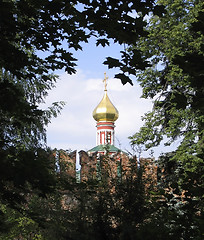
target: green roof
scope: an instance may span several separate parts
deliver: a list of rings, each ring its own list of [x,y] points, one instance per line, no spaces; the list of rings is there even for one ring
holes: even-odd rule
[[[112,152],[122,152],[121,150],[113,145],[108,144],[106,145],[100,145],[96,146],[88,151],[89,152],[99,152],[107,150],[107,151]]]

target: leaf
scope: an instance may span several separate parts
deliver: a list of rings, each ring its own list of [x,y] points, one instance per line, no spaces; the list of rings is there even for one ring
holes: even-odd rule
[[[96,46],[102,45],[104,48],[107,44],[108,47],[110,45],[109,41],[107,39],[103,38],[104,39],[97,39]]]
[[[121,65],[120,61],[117,59],[109,57],[107,57],[107,60],[103,62],[104,65],[108,65],[108,68],[120,67]]]
[[[153,10],[153,14],[156,15],[160,17],[162,17],[164,13],[166,13],[165,7],[162,5],[156,5]]]
[[[129,77],[122,73],[118,73],[120,74],[116,74],[115,77],[115,78],[119,78],[121,81],[124,86],[126,83],[131,83],[129,84],[133,85],[132,81]]]

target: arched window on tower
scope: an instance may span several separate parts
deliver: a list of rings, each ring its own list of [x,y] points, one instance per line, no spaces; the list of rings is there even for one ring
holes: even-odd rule
[[[111,144],[111,132],[109,130],[107,133],[107,144]]]

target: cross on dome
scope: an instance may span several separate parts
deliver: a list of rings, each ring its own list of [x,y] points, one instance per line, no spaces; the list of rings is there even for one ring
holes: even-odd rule
[[[102,99],[95,109],[94,108],[93,114],[93,118],[98,122],[105,121],[114,122],[118,119],[119,115],[119,113],[115,106],[113,105],[108,96],[107,91],[107,82],[108,76],[107,78],[106,73],[104,73],[104,78],[103,82],[105,83],[105,91],[104,95]]]
[[[107,83],[108,77],[106,76],[106,72],[104,73],[104,77],[103,81],[105,85],[105,89],[103,90],[107,91]]]

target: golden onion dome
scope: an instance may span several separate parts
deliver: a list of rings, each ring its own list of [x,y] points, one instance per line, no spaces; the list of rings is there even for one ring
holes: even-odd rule
[[[102,121],[109,121],[113,122],[117,120],[119,116],[119,112],[118,111],[112,103],[109,98],[107,94],[107,90],[106,89],[103,98],[96,108],[94,109],[93,113],[93,117],[97,122]]]

